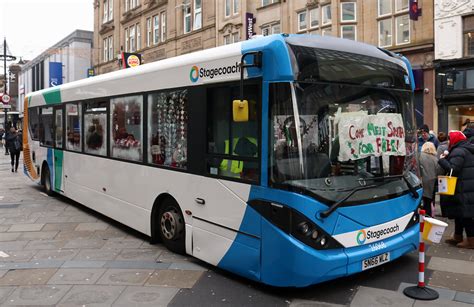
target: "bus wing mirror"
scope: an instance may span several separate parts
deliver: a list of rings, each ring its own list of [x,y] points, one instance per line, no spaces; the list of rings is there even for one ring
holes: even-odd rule
[[[246,100],[233,100],[233,121],[236,122],[248,122],[249,118],[249,108],[248,101]]]

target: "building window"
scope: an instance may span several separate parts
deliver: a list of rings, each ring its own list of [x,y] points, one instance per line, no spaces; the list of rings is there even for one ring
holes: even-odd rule
[[[262,6],[267,6],[267,5],[280,2],[280,0],[262,0]]]
[[[185,169],[187,161],[187,124],[188,120],[187,107],[187,90],[177,90],[148,95],[148,117],[149,136],[148,143],[148,161],[153,164]]]
[[[151,18],[147,18],[147,33],[146,44],[148,48],[151,44],[152,38],[152,29]]]
[[[113,52],[113,36],[109,36],[108,39],[108,60],[111,61],[112,61],[114,57]]]
[[[380,20],[378,24],[379,30],[379,47],[388,47],[392,46],[392,18],[381,20]]]
[[[189,33],[191,30],[191,5],[188,3],[184,8],[184,26],[183,24],[184,29],[184,33]]]
[[[125,39],[125,52],[129,52],[130,48],[129,47],[130,43],[129,45],[129,34],[128,34],[129,32],[127,27],[124,31]]]
[[[239,13],[239,0],[233,0],[233,14],[235,15]]]
[[[81,108],[76,104],[66,104],[65,111],[66,109],[66,149],[74,151],[81,151],[81,141],[82,137],[81,122]]]
[[[356,20],[356,3],[354,2],[343,2],[345,3],[341,3],[341,21],[344,22],[355,22]]]
[[[113,18],[113,0],[104,0],[103,3],[103,23],[107,23],[107,22],[112,20]]]
[[[193,30],[200,29],[202,26],[202,0],[194,0],[194,25]]]
[[[240,41],[240,37],[239,32],[234,32],[236,33],[228,34],[223,36],[224,40],[224,45],[230,44],[232,43],[236,43]]]
[[[262,35],[265,36],[273,34],[279,34],[280,32],[280,24],[278,23],[276,24],[263,26],[262,29]]]
[[[116,98],[111,100],[111,132],[112,140],[110,143],[110,153],[112,157],[128,160],[137,161],[142,161],[142,154],[143,150],[142,143],[142,133],[143,125],[142,121],[143,115],[143,95],[138,95],[134,96]]]
[[[305,11],[298,13],[298,31],[302,31],[307,29],[307,24],[306,20],[307,12]]]
[[[232,34],[232,39],[233,43],[236,43],[240,41],[240,36],[239,32],[236,32]]]
[[[231,35],[229,34],[225,35],[224,36],[224,45],[232,44],[231,43]]]
[[[106,127],[107,119],[107,103],[103,102],[96,103],[88,103],[84,105],[85,109],[84,113],[85,151],[86,153],[103,156],[107,155],[106,141],[107,139],[107,131]]]
[[[135,25],[134,25],[129,28],[130,46],[130,52],[134,52],[136,49],[135,32]]]
[[[378,0],[378,15],[379,17],[382,16],[390,15],[392,12],[392,0]]]
[[[356,26],[354,25],[343,25],[345,26],[341,26],[341,37],[345,39],[356,40],[357,40],[357,33]]]
[[[396,17],[395,21],[396,27],[396,41],[397,45],[405,44],[410,43],[410,26],[409,15],[404,15]]]
[[[155,15],[157,16],[153,16],[153,34],[154,32],[153,39],[153,44],[158,44],[160,40],[160,32],[159,27],[160,23],[159,19],[159,15]]]
[[[332,33],[332,29],[333,28],[330,27],[322,29],[322,36],[330,36],[334,35]]]
[[[137,45],[136,49],[139,50],[141,49],[141,28],[140,24],[136,24],[136,36],[137,34],[136,43],[136,47]]]
[[[310,13],[310,27],[313,28],[318,27],[319,25],[319,8],[314,8],[309,11]]]
[[[468,16],[463,18],[463,26],[464,46],[464,56],[474,56],[474,15],[470,16]]]
[[[322,7],[322,24],[324,25],[331,24],[332,20],[331,9],[331,5],[326,5]]]
[[[233,0],[225,0],[225,17],[229,17],[231,14],[231,1]]]
[[[104,38],[106,39],[103,39],[103,62],[108,62],[108,38]]]
[[[163,43],[166,39],[166,12],[162,12],[161,15],[161,40]]]
[[[395,8],[396,12],[399,12],[408,10],[409,3],[409,0],[395,0]]]
[[[126,12],[133,9],[137,8],[140,4],[140,0],[124,0],[125,2],[125,10]],[[114,0],[110,0],[112,1]]]

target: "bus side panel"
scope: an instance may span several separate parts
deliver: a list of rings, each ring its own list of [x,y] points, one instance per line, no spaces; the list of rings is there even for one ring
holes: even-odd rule
[[[225,255],[217,266],[253,280],[260,281],[261,266],[261,240],[260,236],[262,219],[260,214],[256,212],[253,208],[247,206],[243,220],[240,227],[240,231],[235,238],[232,244]],[[258,237],[249,234],[258,230]]]

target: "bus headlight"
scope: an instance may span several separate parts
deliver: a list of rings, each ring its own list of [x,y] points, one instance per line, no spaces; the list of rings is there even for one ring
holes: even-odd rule
[[[317,230],[316,229],[311,233],[311,237],[314,241],[315,240],[317,239],[319,234]]]
[[[306,235],[309,233],[310,229],[310,227],[308,223],[304,222],[303,222],[298,225],[298,229],[301,234]]]

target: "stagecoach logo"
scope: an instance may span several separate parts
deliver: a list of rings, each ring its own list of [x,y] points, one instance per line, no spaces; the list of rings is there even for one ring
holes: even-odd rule
[[[372,231],[374,230],[368,230],[367,232],[364,230],[360,230],[357,235],[356,238],[357,242],[360,246],[364,244],[366,240],[373,241],[377,241],[381,239],[394,233],[398,233],[400,231],[400,227],[398,223],[393,226],[388,227],[378,230]]]
[[[234,65],[224,66],[213,68],[207,68],[201,67],[200,69],[197,65],[192,66],[189,75],[191,82],[196,83],[200,78],[202,79],[207,78],[212,79],[216,77],[237,73],[240,73],[240,65],[237,61]]]
[[[190,71],[190,79],[193,83],[197,81],[199,78],[199,68],[197,66],[193,66]]]
[[[361,245],[363,245],[365,243],[366,239],[366,234],[365,230],[360,230],[357,235],[356,239],[358,244]]]

